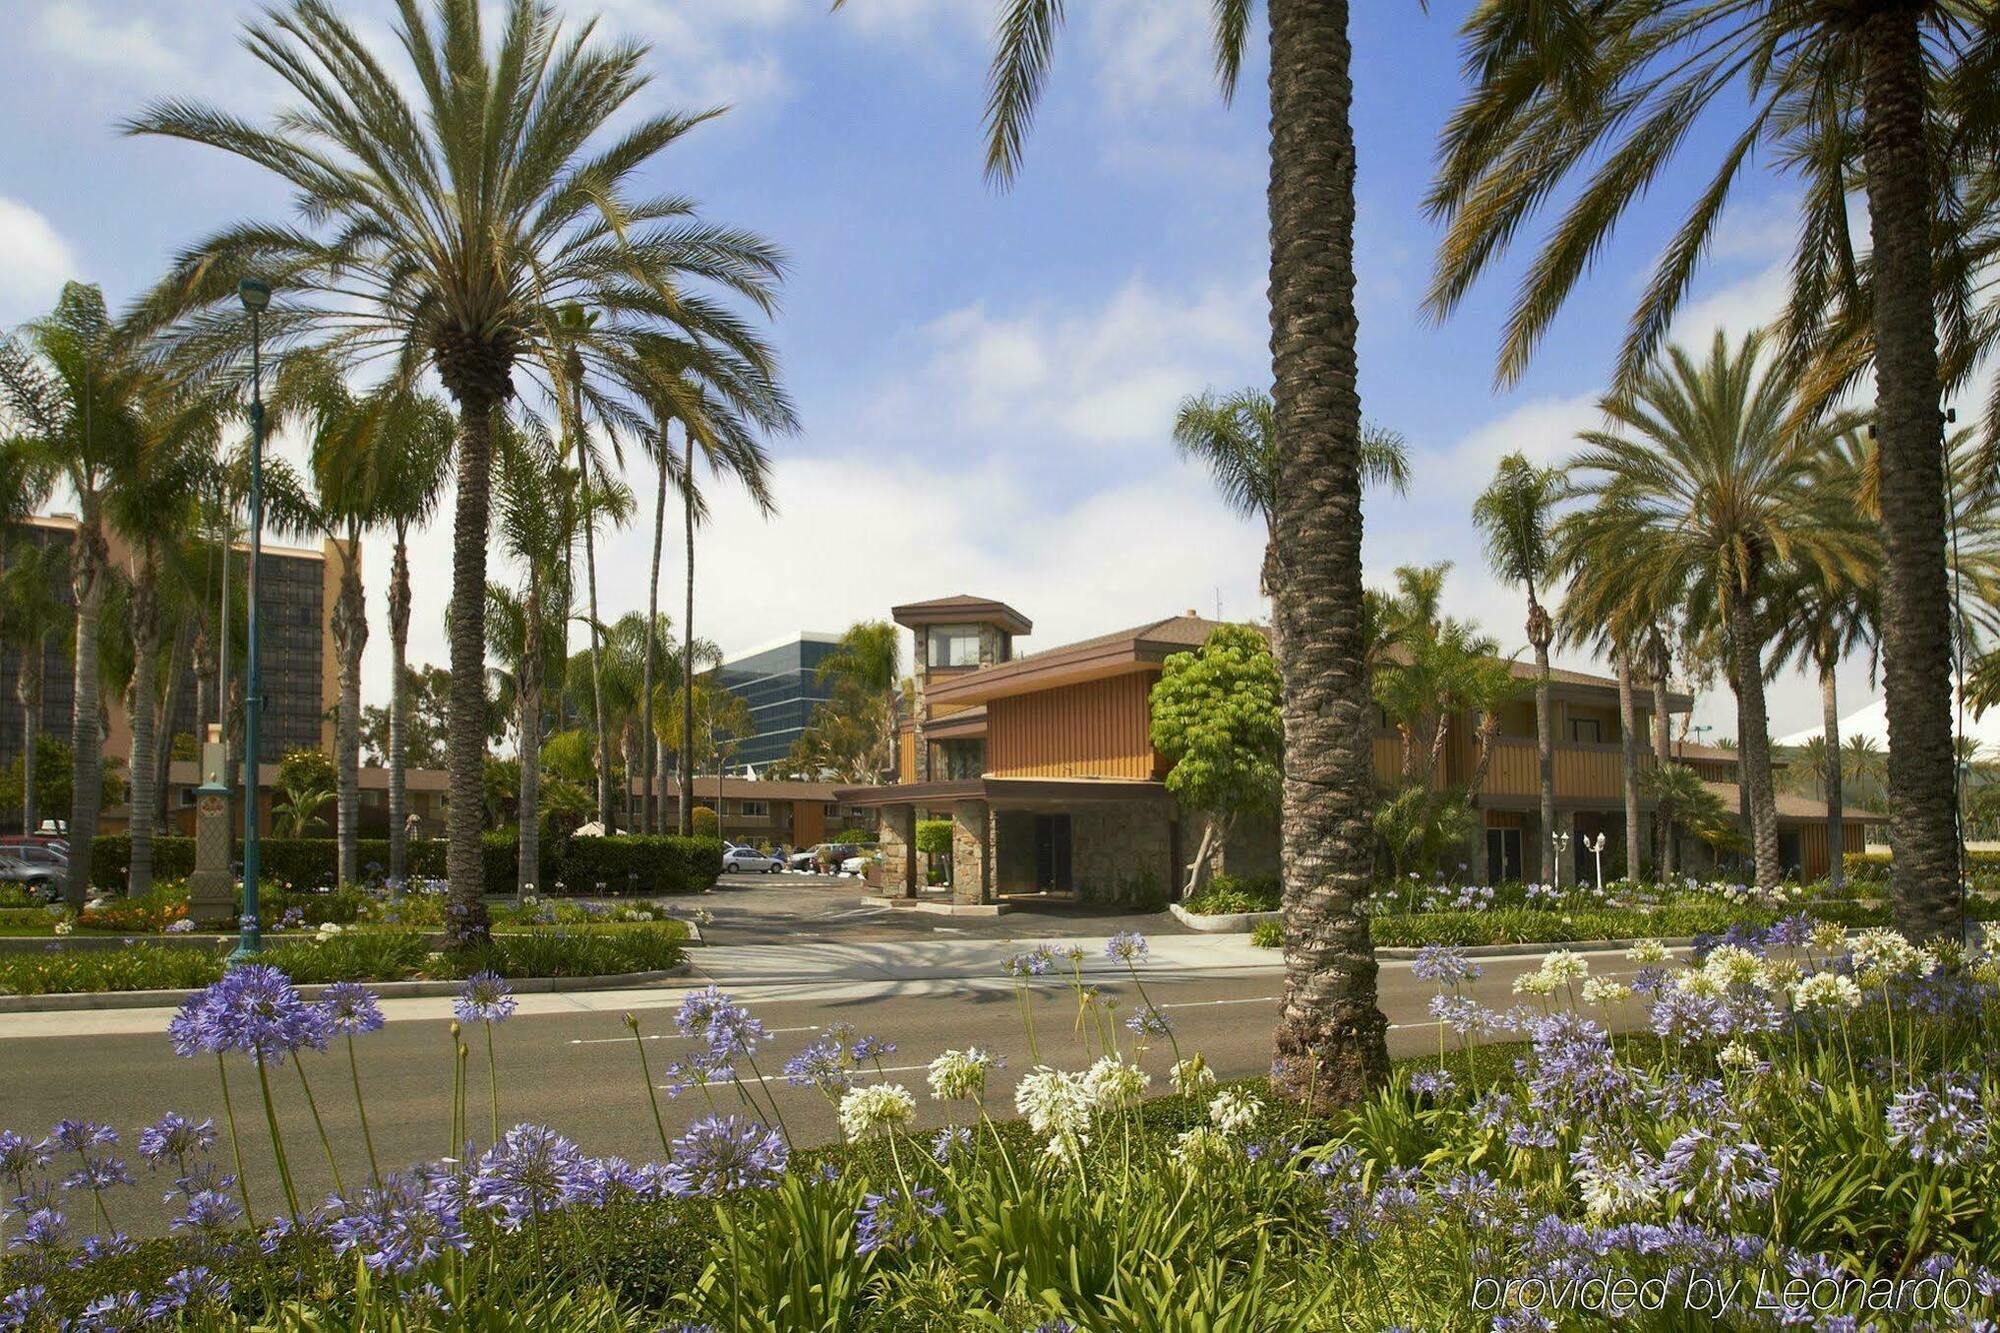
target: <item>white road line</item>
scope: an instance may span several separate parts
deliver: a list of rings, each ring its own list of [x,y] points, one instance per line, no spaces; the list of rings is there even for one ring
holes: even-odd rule
[[[850,1071],[852,1077],[858,1079],[871,1076],[928,1070],[929,1064],[886,1067],[878,1071],[871,1066]],[[784,1081],[784,1074],[739,1076],[743,1083],[776,1083]],[[726,1080],[719,1080],[709,1085],[714,1088],[726,1088],[731,1084]],[[661,1090],[669,1090],[679,1086],[674,1084],[660,1084]]]
[[[1210,1007],[1249,1004],[1264,1004],[1277,1002],[1281,997],[1274,996],[1264,997],[1232,998],[1198,1001],[1163,1003],[1154,1007],[1163,1010],[1197,1007]]]
[[[632,1039],[630,1035],[622,1037],[586,1039],[570,1039],[567,1044],[574,1045],[623,1043]],[[772,1035],[820,1031],[818,1024],[804,1026],[767,1029],[765,1034]],[[642,1040],[684,1040],[691,1039],[691,1034],[673,1033],[651,1033],[642,1035]]]

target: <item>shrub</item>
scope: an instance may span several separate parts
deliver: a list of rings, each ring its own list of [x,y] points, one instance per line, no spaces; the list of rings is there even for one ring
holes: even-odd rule
[[[711,807],[696,805],[690,813],[691,828],[694,836],[705,838],[720,838],[720,824],[718,814]]]
[[[140,943],[124,948],[63,949],[31,953],[0,953],[0,992],[31,995],[96,991],[122,991],[164,989],[191,989],[206,985],[221,977],[225,950]]]
[[[1262,921],[1253,926],[1250,939],[1253,946],[1264,948],[1278,948],[1282,946],[1284,933],[1283,923],[1279,921]]]
[[[1218,874],[1209,885],[1188,899],[1184,905],[1187,911],[1202,914],[1232,914],[1278,910],[1282,901],[1282,887],[1277,875],[1246,877]]]
[[[636,925],[560,927],[496,934],[487,947],[465,953],[440,955],[434,968],[442,975],[464,976],[487,968],[507,977],[570,977],[605,976],[663,970],[677,965],[682,960],[686,929],[677,922]]]
[[[315,984],[354,980],[384,981],[414,978],[426,970],[430,949],[425,935],[416,931],[355,930],[342,932],[324,939],[306,938],[284,940],[267,945],[261,961],[286,971],[298,984]]]
[[[87,907],[79,915],[77,925],[84,928],[135,934],[157,933],[187,915],[187,891],[183,881],[158,885],[151,893],[138,897],[116,898]]]
[[[682,838],[670,835],[619,835],[606,837],[569,839],[561,850],[559,860],[546,887],[574,894],[686,894],[703,892],[712,887],[720,872],[721,842],[713,837]]]
[[[331,888],[337,883],[337,846],[333,838],[260,838],[260,880],[302,888]],[[130,858],[129,837],[122,835],[102,835],[93,840],[92,887],[116,893],[126,888]],[[183,879],[193,873],[195,839],[175,835],[155,837],[155,879]],[[407,843],[407,869],[412,878],[436,878],[444,876],[446,843],[441,839],[419,839]],[[372,864],[386,871],[389,855],[387,839],[361,839],[358,844],[359,862],[364,869]],[[232,859],[240,864],[243,847],[239,839],[232,844]]]
[[[953,822],[948,819],[938,820],[921,820],[916,822],[914,837],[915,851],[932,856],[950,856],[952,849],[952,838]]]

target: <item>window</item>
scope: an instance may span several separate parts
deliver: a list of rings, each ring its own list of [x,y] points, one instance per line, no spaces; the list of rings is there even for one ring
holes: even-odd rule
[[[929,667],[942,668],[975,667],[980,664],[980,629],[976,626],[935,626],[929,631],[927,659]]]
[[[1599,720],[1592,718],[1571,718],[1570,723],[1570,741],[1577,743],[1599,743],[1602,739],[1602,728]]]
[[[768,801],[758,800],[742,800],[740,804],[740,814],[749,817],[768,817],[770,813],[770,807]]]

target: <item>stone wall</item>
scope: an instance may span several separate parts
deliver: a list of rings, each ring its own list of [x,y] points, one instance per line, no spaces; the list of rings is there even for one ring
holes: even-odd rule
[[[888,893],[909,896],[915,895],[918,885],[912,882],[909,869],[914,838],[915,810],[908,806],[889,806],[881,808],[878,825],[879,846],[881,855],[880,880],[882,888]]]
[[[985,801],[960,801],[953,806],[953,846],[952,898],[956,904],[977,904],[991,902],[990,882],[992,831],[991,811]]]
[[[1036,860],[1034,842],[1034,813],[1022,810],[995,810],[994,815],[993,865],[995,893],[1034,892],[1043,887],[1036,883]]]
[[[1281,873],[1281,842],[1276,815],[1244,815],[1237,819],[1228,839],[1210,854],[1211,872],[1243,878],[1275,877]],[[1183,836],[1187,844],[1183,849],[1186,860],[1192,861],[1197,852],[1205,821],[1199,813],[1184,813],[1183,818]]]
[[[1081,803],[1072,810],[1072,879],[1083,901],[1138,904],[1156,908],[1164,904],[1174,885],[1173,820],[1175,807],[1168,801],[1122,801]]]

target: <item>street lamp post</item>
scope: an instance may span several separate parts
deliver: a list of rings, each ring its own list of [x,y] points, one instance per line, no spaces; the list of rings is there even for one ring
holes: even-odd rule
[[[1554,864],[1556,874],[1555,885],[1559,893],[1560,889],[1562,861],[1570,846],[1571,836],[1568,832],[1557,830],[1551,834],[1552,844],[1557,854]]]
[[[244,704],[244,819],[243,898],[238,946],[230,957],[235,963],[253,958],[261,949],[258,895],[260,852],[258,822],[261,695],[258,592],[262,514],[261,461],[264,439],[264,416],[261,395],[261,314],[268,306],[271,294],[268,284],[247,277],[239,282],[238,296],[251,317],[252,391],[250,410],[252,440],[248,507],[247,640]]]

